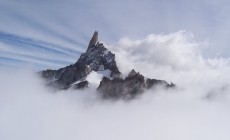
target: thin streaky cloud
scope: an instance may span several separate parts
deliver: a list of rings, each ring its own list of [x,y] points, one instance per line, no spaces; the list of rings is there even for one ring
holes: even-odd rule
[[[61,54],[69,56],[76,56],[74,55],[82,52],[78,51],[69,48],[56,45],[34,40],[29,38],[26,38],[15,35],[2,32],[0,32],[0,42],[3,42],[7,44],[15,45],[15,47],[20,47],[20,46],[26,49],[32,49],[37,48],[35,49],[44,50],[50,52],[56,53],[57,54]]]
[[[61,46],[39,41],[29,38],[22,37],[15,35],[3,32],[0,32],[0,48],[3,48],[0,53],[1,58],[0,59],[2,62],[6,60],[7,59],[3,59],[3,57],[6,58],[13,63],[18,63],[18,61],[12,61],[14,60],[18,60],[23,61],[26,63],[21,63],[19,64],[32,63],[41,65],[45,65],[48,67],[63,66],[69,64],[74,63],[75,60],[80,56],[81,52],[67,48]]]

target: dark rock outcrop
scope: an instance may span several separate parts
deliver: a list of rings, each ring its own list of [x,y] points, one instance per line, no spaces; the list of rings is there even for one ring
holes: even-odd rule
[[[109,70],[110,72],[109,77],[103,77],[98,88],[97,89],[102,97],[105,98],[120,99],[118,98],[129,99],[141,94],[145,90],[158,86],[162,86],[165,88],[171,88],[176,86],[173,83],[169,84],[166,81],[146,78],[142,75],[134,70],[131,71],[125,79],[121,78],[121,74],[116,64],[115,58],[115,54],[105,48],[103,44],[98,41],[98,33],[99,32],[95,31],[91,39],[86,52],[81,54],[77,62],[73,64],[57,70],[50,70],[50,69],[39,72],[42,78],[46,79],[47,85],[59,90],[64,89],[83,89],[88,87],[90,81],[87,81],[86,78],[92,71],[98,72],[99,71]]]
[[[142,93],[143,93],[144,90],[149,89],[153,87],[160,86],[162,86],[166,88],[171,88],[176,86],[173,83],[169,84],[165,81],[161,80],[151,79],[146,78],[142,75],[139,73],[135,72],[135,70],[132,70],[125,79],[119,78],[110,79],[106,77],[103,77],[98,88],[98,90],[103,98],[119,99],[120,98],[126,99],[130,99]]]

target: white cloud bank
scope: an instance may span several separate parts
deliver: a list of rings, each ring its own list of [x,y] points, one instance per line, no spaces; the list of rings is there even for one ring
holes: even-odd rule
[[[195,41],[190,33],[183,31],[166,35],[149,35],[146,39],[139,40],[123,39],[111,48],[116,53],[117,61],[122,72],[126,73],[133,68],[148,77],[162,79],[176,83],[178,87],[176,90],[153,90],[147,91],[144,95],[137,99],[130,102],[118,101],[116,102],[104,101],[99,100],[96,95],[95,87],[82,91],[61,91],[54,94],[48,89],[44,87],[43,82],[30,71],[26,70],[9,72],[0,72],[0,139],[5,140],[32,140],[62,140],[66,139],[71,140],[81,139],[90,140],[154,140],[229,140],[230,136],[229,131],[230,127],[229,94],[229,88],[230,76],[228,76],[230,67],[228,59],[205,59],[199,51],[203,44]]]

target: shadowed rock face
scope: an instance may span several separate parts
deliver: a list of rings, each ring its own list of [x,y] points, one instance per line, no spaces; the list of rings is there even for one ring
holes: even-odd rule
[[[93,47],[94,45],[98,43],[98,33],[99,32],[95,31],[92,38],[91,39],[88,46],[87,51]]]
[[[75,89],[83,89],[88,88],[88,84],[90,83],[86,80],[84,81],[82,81],[78,83],[68,86],[67,86],[64,88],[63,89],[65,90],[70,88]]]
[[[126,99],[131,99],[138,95],[142,94],[144,90],[145,90],[158,86],[162,86],[166,88],[172,88],[176,86],[173,83],[169,84],[165,81],[161,80],[151,79],[146,78],[142,75],[132,70],[129,74],[125,79],[119,78],[110,79],[106,77],[103,77],[103,78],[99,85],[98,90],[103,98],[117,99],[121,98]]]
[[[50,70],[50,69],[39,72],[41,76],[47,81],[47,85],[55,88],[56,89],[82,89],[87,88],[90,81],[85,80],[88,75],[93,71],[97,72],[99,71],[108,70],[111,72],[109,77],[103,77],[98,88],[97,89],[102,97],[105,98],[119,99],[118,98],[130,99],[136,96],[141,94],[145,90],[152,88],[159,85],[168,88],[175,87],[174,83],[168,84],[166,81],[146,78],[142,75],[138,73],[134,70],[131,71],[125,79],[121,78],[121,74],[116,64],[115,58],[115,54],[105,48],[103,44],[98,42],[98,33],[99,32],[95,31],[91,39],[88,47],[86,52],[81,54],[81,55],[77,62],[73,64],[57,70]]]

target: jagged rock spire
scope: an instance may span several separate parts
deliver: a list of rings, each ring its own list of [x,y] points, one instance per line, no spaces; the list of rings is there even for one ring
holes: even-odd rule
[[[98,41],[98,31],[95,31],[89,43],[87,51],[95,45]]]

